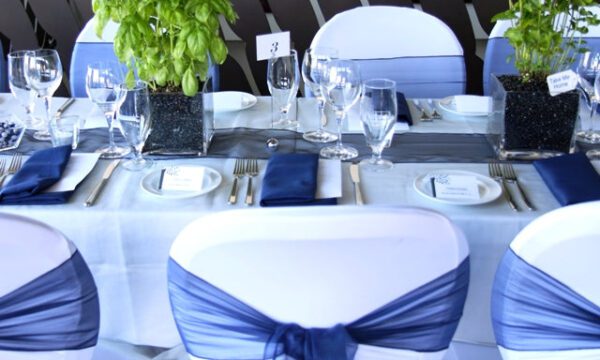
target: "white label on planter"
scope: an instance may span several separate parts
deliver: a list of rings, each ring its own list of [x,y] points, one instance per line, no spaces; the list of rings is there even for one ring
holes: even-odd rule
[[[256,36],[257,56],[257,61],[266,60],[270,58],[275,58],[283,56],[290,56],[290,33],[288,30],[287,32],[283,32],[260,35]]]
[[[547,77],[547,81],[549,90],[551,96],[553,96],[566,92],[573,90],[576,88],[578,82],[577,75],[574,71],[570,70],[566,70],[558,73],[553,74]]]

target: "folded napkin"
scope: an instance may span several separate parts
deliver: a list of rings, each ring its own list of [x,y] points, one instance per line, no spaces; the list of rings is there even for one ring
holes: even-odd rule
[[[73,191],[43,193],[43,191],[52,185],[59,181],[69,161],[72,149],[70,145],[40,150],[35,153],[26,161],[22,167],[0,191],[0,205],[24,205],[41,204],[39,205],[65,203]]]
[[[600,200],[600,176],[596,171],[584,153],[576,153],[547,159],[535,161],[533,164],[555,197],[559,202],[563,206],[587,201]]]
[[[336,198],[315,199],[315,195],[317,188],[318,154],[273,154],[269,160],[267,166],[262,186],[260,205],[265,207],[270,206],[325,205],[334,205],[338,203]]]
[[[396,92],[397,100],[397,121],[400,122],[405,122],[409,124],[407,125],[413,125],[413,123],[410,111],[405,97],[403,93],[399,92]]]

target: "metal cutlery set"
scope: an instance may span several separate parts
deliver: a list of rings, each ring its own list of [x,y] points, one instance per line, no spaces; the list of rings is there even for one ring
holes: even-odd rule
[[[254,192],[252,184],[252,178],[257,176],[259,172],[258,161],[255,159],[236,159],[234,166],[233,173],[234,178],[230,194],[229,196],[228,203],[232,205],[237,203],[238,182],[245,176],[249,177],[248,178],[247,188],[245,200],[245,205],[252,205],[254,202]]]
[[[0,188],[6,179],[9,175],[13,175],[21,168],[22,164],[22,154],[18,153],[15,153],[10,160],[9,164],[7,169],[6,164],[6,159],[0,159]]]
[[[513,167],[511,163],[501,164],[497,162],[490,162],[488,166],[489,175],[501,185],[503,195],[511,208],[515,211],[520,211],[506,183],[514,184],[518,190],[520,196],[526,209],[530,211],[535,210],[519,182]]]

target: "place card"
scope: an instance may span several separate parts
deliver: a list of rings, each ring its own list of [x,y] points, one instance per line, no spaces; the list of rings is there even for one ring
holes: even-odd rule
[[[257,61],[266,60],[271,58],[275,58],[283,56],[290,56],[290,31],[273,33],[256,36]]]
[[[467,175],[455,175],[437,174],[433,177],[436,181],[431,181],[433,195],[438,198],[447,199],[457,199],[464,200],[462,199],[476,200],[480,198],[478,185],[476,177]]]
[[[162,169],[161,176],[160,176],[158,188],[162,190],[191,191],[202,191],[203,187],[204,172],[205,168],[200,167],[172,166]]]
[[[487,113],[491,112],[491,97],[487,96],[463,95],[456,95],[454,99],[456,107],[456,111],[463,113]]]

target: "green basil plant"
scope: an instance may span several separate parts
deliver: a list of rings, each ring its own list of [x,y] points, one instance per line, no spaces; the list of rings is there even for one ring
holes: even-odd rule
[[[149,83],[150,88],[166,91],[176,91],[183,90],[184,95],[193,96],[199,91],[199,81],[206,81],[210,61],[220,64],[226,60],[227,48],[219,32],[219,14],[229,22],[235,21],[237,16],[229,0],[93,0],[93,6],[96,22],[96,32],[100,37],[109,19],[120,24],[114,40],[114,50],[119,60],[127,64],[129,68],[127,81],[134,80],[134,68],[139,78]]]
[[[585,42],[581,38],[581,34],[587,34],[589,26],[599,25],[600,21],[596,15],[586,7],[598,5],[595,0],[509,0],[509,9],[493,17],[492,21],[503,20],[511,20],[513,26],[505,32],[505,36],[515,49],[514,60],[516,69],[520,72],[523,81],[545,81],[545,77],[551,74],[565,69],[573,62],[576,54],[585,51]]]

